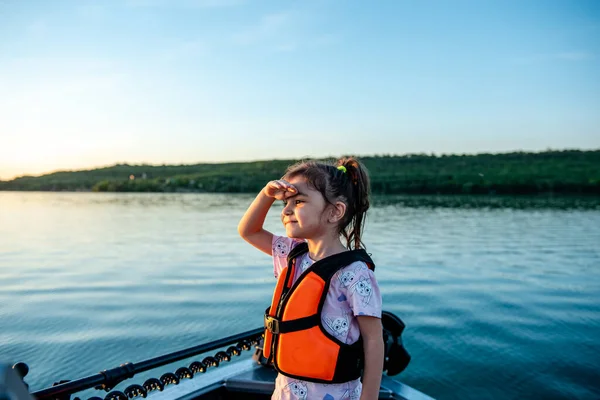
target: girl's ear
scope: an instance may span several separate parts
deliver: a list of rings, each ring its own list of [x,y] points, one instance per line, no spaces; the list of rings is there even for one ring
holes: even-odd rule
[[[347,208],[346,204],[340,201],[338,201],[333,204],[328,221],[331,223],[336,223],[340,221],[344,216]]]

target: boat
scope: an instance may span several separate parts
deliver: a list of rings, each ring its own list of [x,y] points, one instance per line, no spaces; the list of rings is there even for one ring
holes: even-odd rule
[[[0,364],[0,400],[82,400],[72,395],[90,389],[107,392],[104,396],[94,395],[86,400],[126,400],[138,397],[149,397],[153,400],[235,400],[242,399],[255,400],[270,399],[274,389],[277,373],[262,355],[263,327],[252,330],[136,363],[125,363],[115,368],[102,371],[98,374],[74,380],[61,380],[42,390],[30,392],[25,379],[30,367],[23,363]],[[406,369],[411,357],[403,346],[401,335],[405,327],[404,323],[392,313],[384,311],[382,315],[383,335],[385,347],[385,357],[379,399],[428,400],[434,399],[392,377]],[[129,380],[139,373],[148,371],[183,360],[206,354],[213,351],[217,351],[213,356],[209,355],[191,362],[188,366],[182,366],[157,378],[150,378],[141,384],[131,384]]]

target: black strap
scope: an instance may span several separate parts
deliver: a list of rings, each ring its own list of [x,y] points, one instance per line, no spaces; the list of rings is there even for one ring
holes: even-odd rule
[[[311,268],[313,272],[320,276],[325,280],[329,280],[334,273],[341,268],[357,261],[361,261],[365,263],[374,271],[375,269],[375,264],[367,252],[363,249],[359,249],[357,250],[351,250],[329,256],[315,262]],[[308,251],[308,243],[304,242],[299,244],[290,251],[287,258],[288,266],[290,270],[295,259]]]
[[[265,328],[274,334],[286,333],[308,329],[318,325],[320,321],[318,313],[311,316],[288,321],[282,321],[278,319],[267,314],[264,314],[264,322]]]
[[[290,251],[287,258],[288,266],[290,269],[294,259],[303,254],[307,252],[308,252],[308,242],[304,242],[299,244]]]

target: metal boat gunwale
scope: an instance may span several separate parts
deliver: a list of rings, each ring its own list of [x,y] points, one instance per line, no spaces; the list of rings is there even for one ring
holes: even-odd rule
[[[128,362],[115,368],[101,371],[97,374],[70,381],[60,381],[52,386],[35,392],[29,393],[23,380],[30,368],[24,363],[17,363],[11,368],[5,365],[0,365],[0,372],[5,371],[5,381],[0,380],[0,395],[11,393],[10,389],[16,385],[12,393],[19,393],[18,400],[32,399],[41,400],[69,400],[71,395],[92,388],[108,392],[104,400],[126,400],[136,397],[146,397],[152,395],[153,400],[209,400],[244,399],[248,396],[253,399],[268,399],[274,390],[277,373],[262,355],[262,343],[264,328],[261,327],[206,343],[134,363]],[[432,400],[429,396],[391,377],[401,372],[409,364],[410,356],[402,346],[401,334],[405,326],[401,320],[392,313],[385,311],[381,314],[384,330],[385,358],[379,395],[379,399]],[[187,367],[181,366],[174,373],[166,372],[159,378],[149,378],[142,385],[133,383],[129,380],[140,373],[152,370],[219,349],[224,349],[211,356],[206,356],[200,361],[194,361]],[[253,357],[242,356],[239,360],[232,361],[234,357],[241,356],[244,350],[251,350],[256,347]],[[125,381],[130,385],[123,389],[116,388],[126,386]],[[94,400],[102,398],[93,395]],[[21,378],[15,382],[14,376]],[[225,365],[229,360],[234,362]]]

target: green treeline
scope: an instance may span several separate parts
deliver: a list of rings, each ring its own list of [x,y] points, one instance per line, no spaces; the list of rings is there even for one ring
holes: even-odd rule
[[[398,156],[372,156],[360,158],[370,171],[373,192],[383,194],[528,194],[546,193],[567,194],[591,194],[600,195],[600,150],[588,151],[566,150],[535,153],[520,152],[496,154],[460,155],[445,155],[439,156],[422,154]],[[237,163],[156,166],[123,164],[86,171],[58,172],[38,177],[22,177],[9,181],[0,182],[0,190],[131,192],[178,192],[182,191],[239,193],[244,192],[258,192],[267,181],[280,178],[287,167],[297,160],[275,160]]]

